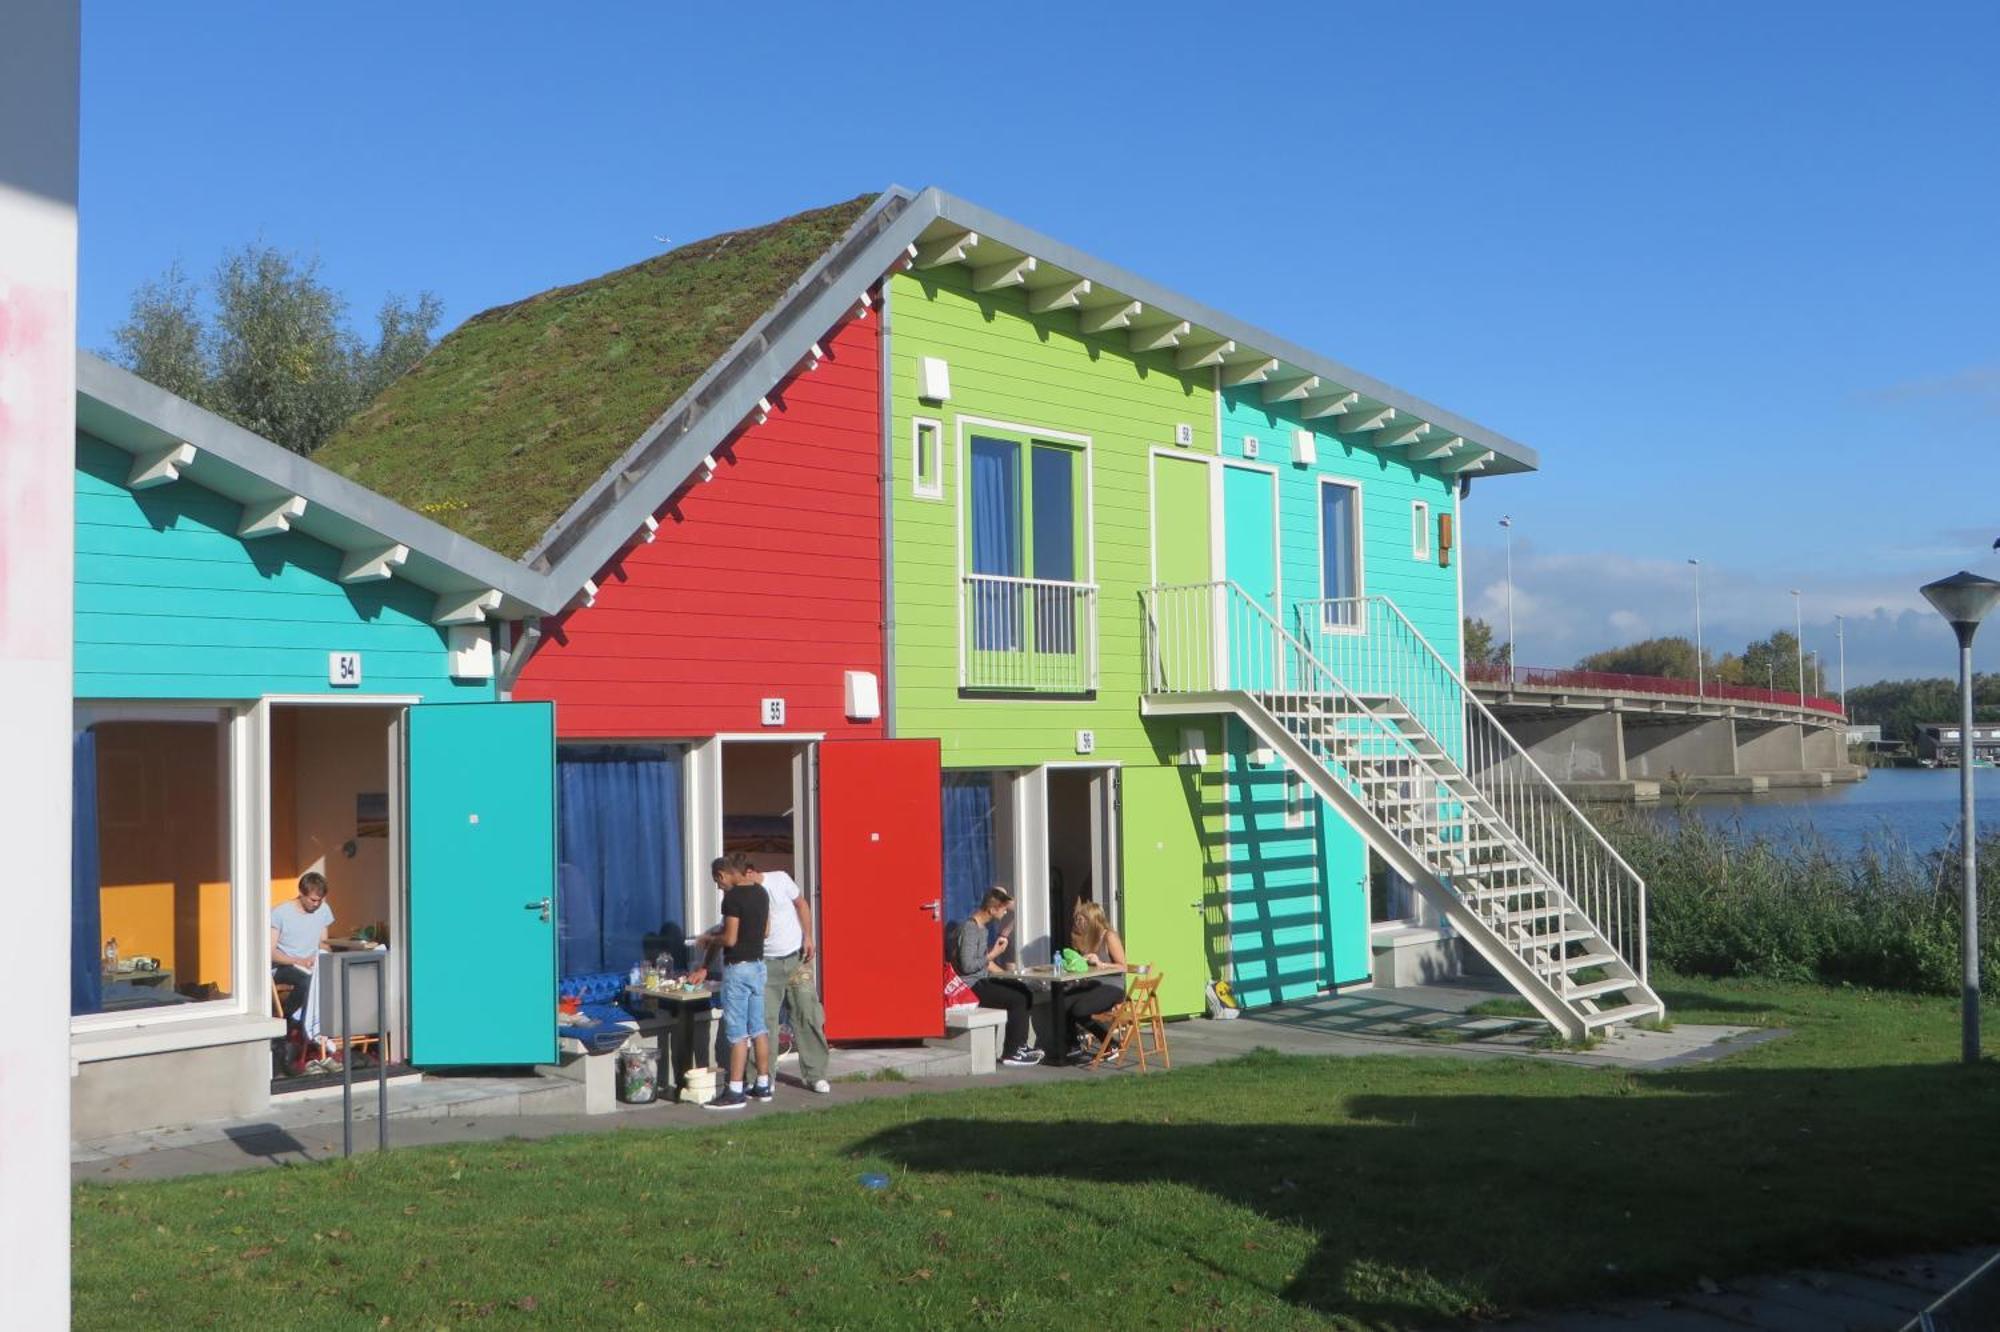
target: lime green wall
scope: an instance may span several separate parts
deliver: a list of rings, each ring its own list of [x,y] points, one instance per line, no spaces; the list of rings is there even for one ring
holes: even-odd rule
[[[1099,761],[1157,762],[1137,707],[1143,668],[1140,590],[1151,583],[1149,450],[1174,447],[1176,425],[1192,426],[1195,442],[1189,452],[1215,453],[1215,402],[1209,370],[1187,377],[1174,371],[1171,352],[1128,356],[1124,332],[1097,339],[1080,335],[1074,312],[1030,317],[1020,289],[974,294],[966,270],[957,268],[899,275],[891,281],[890,415],[892,420],[895,653],[894,722],[899,735],[941,737],[946,767],[1008,767],[1076,757],[1076,730],[1092,729]],[[1094,700],[960,698],[958,624],[963,448],[967,417],[1089,439],[1090,533],[1098,595],[1099,686]],[[943,423],[942,499],[912,495],[912,418],[937,419]],[[940,405],[918,401],[917,362],[924,356],[941,357],[949,365],[951,400]]]
[[[965,269],[894,276],[888,291],[894,595],[894,723],[898,736],[938,736],[947,768],[1023,768],[1077,757],[1076,732],[1094,731],[1093,760],[1122,766],[1120,833],[1125,928],[1131,955],[1161,968],[1163,1008],[1173,1014],[1196,1012],[1226,948],[1222,775],[1223,735],[1219,719],[1172,719],[1148,724],[1138,711],[1144,664],[1140,590],[1152,584],[1151,455],[1153,449],[1211,456],[1216,452],[1216,403],[1210,370],[1182,376],[1169,352],[1130,356],[1125,332],[1086,338],[1073,312],[1030,316],[1022,292],[973,293]],[[1098,587],[1098,687],[1093,698],[980,698],[959,691],[958,599],[962,544],[970,526],[961,519],[968,419],[1003,425],[999,432],[1014,437],[1089,438],[1088,482],[1080,500],[1092,560],[1078,575]],[[924,499],[913,494],[913,421],[918,418],[942,423],[942,497]],[[928,355],[949,366],[951,398],[942,404],[917,399],[918,363]],[[1203,727],[1210,761],[1201,769],[1175,765],[1182,729]],[[1193,430],[1192,446],[1175,447],[1177,425]],[[1189,534],[1206,550],[1207,532]]]

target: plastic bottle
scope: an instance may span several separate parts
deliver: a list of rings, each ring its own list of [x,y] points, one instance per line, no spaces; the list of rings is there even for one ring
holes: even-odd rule
[[[104,970],[115,972],[119,961],[119,947],[115,936],[106,940],[104,948]]]
[[[628,984],[635,988],[641,985],[643,977],[642,966],[635,962],[631,967],[628,974]]]

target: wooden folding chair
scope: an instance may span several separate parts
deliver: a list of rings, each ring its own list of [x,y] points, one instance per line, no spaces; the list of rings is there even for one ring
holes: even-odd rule
[[[1162,974],[1154,972],[1133,978],[1124,1000],[1107,1013],[1107,1034],[1090,1066],[1094,1069],[1109,1058],[1122,1066],[1128,1048],[1136,1052],[1140,1071],[1147,1071],[1147,1055],[1158,1055],[1164,1068],[1171,1068],[1163,1017],[1157,996]]]

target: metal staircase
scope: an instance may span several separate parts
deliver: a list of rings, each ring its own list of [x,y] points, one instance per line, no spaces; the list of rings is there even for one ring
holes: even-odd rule
[[[1646,980],[1645,884],[1465,686],[1463,680],[1387,598],[1360,598],[1300,603],[1296,635],[1283,628],[1274,611],[1231,582],[1152,587],[1145,598],[1149,681],[1141,709],[1148,715],[1232,713],[1331,804],[1389,866],[1415,886],[1463,938],[1569,1039],[1665,1013]]]

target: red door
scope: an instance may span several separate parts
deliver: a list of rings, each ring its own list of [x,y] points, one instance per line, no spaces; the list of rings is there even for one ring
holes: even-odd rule
[[[820,968],[828,1037],[837,1040],[909,1039],[943,1034],[941,967],[943,955],[940,743],[934,739],[828,741],[819,750],[820,904]]]

